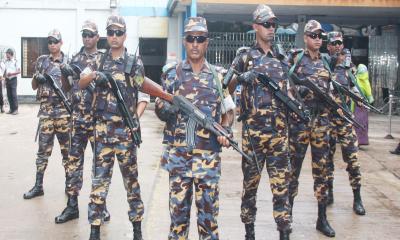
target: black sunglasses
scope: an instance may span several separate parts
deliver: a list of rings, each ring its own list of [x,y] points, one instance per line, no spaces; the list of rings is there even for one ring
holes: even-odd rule
[[[53,39],[52,39],[50,39],[47,41],[48,45],[57,44],[61,41]]]
[[[109,29],[107,31],[107,36],[111,37],[115,35],[118,37],[119,37],[125,34],[125,31],[121,30],[117,30]]]
[[[199,35],[201,36],[199,36],[187,35],[185,38],[186,41],[190,43],[193,43],[195,41],[198,43],[202,43],[206,41],[208,37],[204,36]]]
[[[268,29],[272,27],[275,29],[276,29],[277,23],[273,22],[265,22],[263,23],[258,23],[258,24],[263,26],[264,28]]]
[[[82,38],[88,38],[86,37],[91,38],[92,38],[96,36],[97,34],[93,32],[82,32]]]
[[[343,41],[338,40],[336,41],[335,41],[329,44],[333,45],[331,46],[336,46],[344,44],[341,42]]]
[[[318,39],[316,38],[322,39],[323,38],[323,34],[321,33],[317,33],[319,34],[311,32],[310,32],[306,34],[308,35],[307,36],[313,39]]]

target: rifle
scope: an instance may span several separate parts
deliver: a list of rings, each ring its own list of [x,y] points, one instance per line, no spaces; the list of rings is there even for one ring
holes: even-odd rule
[[[188,100],[182,96],[178,95],[173,97],[172,102],[176,107],[191,119],[204,128],[208,130],[217,136],[222,136],[226,137],[232,147],[244,157],[251,162],[252,158],[245,153],[239,148],[238,143],[231,138],[228,133],[221,125],[205,114]]]
[[[288,95],[283,93],[280,88],[279,85],[266,75],[261,73],[255,72],[257,74],[257,78],[259,81],[261,83],[271,91],[277,99],[279,99],[289,110],[293,112],[300,117],[303,121],[307,122],[311,120],[310,113],[309,111],[304,109],[302,105],[288,97]]]
[[[111,88],[111,90],[117,101],[118,108],[121,114],[122,114],[123,120],[125,124],[129,129],[131,133],[133,143],[137,146],[139,147],[141,142],[141,138],[140,131],[137,130],[140,128],[138,121],[134,121],[134,120],[127,106],[126,105],[120,89],[117,83],[113,78],[111,74],[107,72],[103,73],[106,75],[107,79],[110,84]]]
[[[341,117],[348,122],[358,127],[358,128],[365,129],[364,126],[363,126],[352,118],[352,114],[345,109],[329,96],[322,91],[319,87],[308,79],[306,78],[302,80],[300,80],[296,74],[292,73],[292,74],[288,76],[293,80],[294,83],[308,87],[314,94],[323,100],[323,103],[336,112],[337,112],[340,108],[343,114],[337,114]]]
[[[72,114],[72,109],[71,104],[68,98],[67,98],[62,90],[55,81],[52,76],[51,76],[46,73],[43,74],[43,75],[50,84],[51,88],[52,87],[56,94],[62,101],[66,109],[69,114]]]
[[[357,103],[361,103],[362,107],[363,107],[368,110],[372,110],[378,113],[383,113],[382,111],[376,108],[370,104],[369,103],[367,100],[362,97],[359,96],[346,87],[342,85],[338,82],[334,80],[331,80],[335,89],[339,92],[340,92],[349,97],[354,101]]]
[[[242,55],[241,54],[247,51],[248,51],[249,47],[242,47],[237,50],[236,55],[233,61],[224,77],[223,81],[222,82],[223,87],[225,90],[228,86],[234,74],[236,73],[235,68],[239,61]]]
[[[70,66],[76,75],[74,78],[77,79],[81,78],[80,77],[80,73],[81,75],[82,69],[76,64],[72,64],[74,63],[70,64]],[[93,93],[95,89],[95,85],[94,82],[90,82],[88,86],[87,85],[87,90],[92,93]]]

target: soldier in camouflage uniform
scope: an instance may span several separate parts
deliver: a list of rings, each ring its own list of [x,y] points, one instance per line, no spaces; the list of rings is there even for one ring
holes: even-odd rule
[[[62,156],[62,164],[66,171],[66,164],[68,160],[68,152],[70,136],[70,116],[62,102],[46,79],[42,74],[47,74],[53,78],[58,86],[66,89],[65,79],[61,77],[60,65],[69,61],[61,50],[62,40],[61,33],[55,29],[49,32],[47,40],[50,54],[41,56],[37,59],[35,67],[35,73],[32,80],[32,89],[37,91],[37,100],[40,101],[40,108],[38,113],[39,121],[38,133],[39,135],[39,148],[37,153],[36,166],[36,181],[33,188],[23,195],[24,199],[30,199],[44,194],[43,189],[43,176],[48,163],[48,159],[51,155],[54,143],[54,137],[56,136],[59,142]]]
[[[298,90],[296,96],[299,96],[310,111],[312,115],[312,120],[307,123],[290,119],[290,125],[289,136],[291,167],[290,194],[290,200],[292,208],[294,200],[298,193],[298,181],[300,174],[303,161],[309,144],[311,145],[312,165],[312,173],[314,180],[314,193],[318,203],[318,218],[316,228],[327,236],[332,237],[336,234],[329,224],[326,215],[327,193],[327,159],[329,151],[329,139],[330,121],[329,117],[330,111],[307,87],[299,86],[294,91]],[[291,55],[289,61],[292,65],[289,74],[293,72],[301,79],[305,78],[313,82],[323,91],[331,97],[329,80],[330,82],[329,68],[327,69],[324,63],[319,49],[322,44],[322,35],[324,31],[318,21],[311,20],[305,25],[304,32],[305,50],[298,50]]]
[[[65,76],[76,76],[71,84],[72,90],[72,105],[73,109],[72,122],[72,129],[71,148],[69,152],[69,159],[66,165],[67,174],[66,177],[66,192],[68,196],[67,206],[60,215],[55,218],[55,223],[63,223],[79,217],[78,198],[79,193],[82,187],[83,177],[84,152],[89,141],[93,150],[94,138],[94,126],[92,106],[93,102],[93,85],[81,90],[78,85],[79,76],[79,72],[75,73],[70,73],[71,70],[70,65],[74,65],[81,70],[98,58],[102,56],[102,52],[97,50],[97,43],[99,39],[97,25],[93,22],[88,20],[84,22],[81,30],[83,46],[77,54],[73,56],[69,65],[63,65],[61,69]],[[110,216],[105,208],[104,217],[105,222],[109,220]]]
[[[365,215],[365,210],[363,206],[360,193],[361,181],[360,164],[357,157],[358,153],[358,145],[357,136],[352,124],[344,120],[339,116],[332,114],[330,122],[331,127],[330,142],[330,148],[327,165],[328,167],[328,204],[333,204],[334,156],[337,140],[341,144],[343,160],[347,163],[347,170],[349,175],[350,183],[354,193],[353,209],[356,214],[361,215]],[[350,67],[345,64],[346,56],[351,58],[349,50],[343,48],[343,38],[341,32],[330,32],[328,35],[328,48],[331,59],[331,66],[334,80],[346,88],[358,91],[350,79],[352,73]],[[350,106],[351,102],[350,98],[345,96],[336,90],[333,92],[337,102],[350,111]]]
[[[219,239],[217,219],[219,208],[219,181],[221,169],[221,161],[219,155],[221,148],[220,144],[229,145],[225,137],[217,137],[207,130],[195,125],[191,135],[189,130],[192,122],[186,115],[171,110],[171,106],[166,102],[157,100],[156,115],[168,115],[160,118],[166,120],[163,142],[165,146],[161,162],[161,166],[169,172],[169,204],[171,223],[168,239],[188,239],[190,220],[190,212],[192,200],[194,193],[197,210],[197,220],[199,239]],[[234,104],[228,92],[222,91],[221,82],[222,77],[221,73],[222,69],[209,64],[204,56],[208,45],[208,32],[205,18],[195,17],[186,19],[184,30],[184,45],[188,56],[186,60],[165,68],[162,81],[163,88],[172,94],[186,97],[204,113],[218,122],[222,121],[222,125],[228,129],[229,117],[233,116]],[[196,190],[193,194],[193,185]]]
[[[237,77],[237,82],[242,84],[241,93],[241,117],[243,121],[242,137],[243,141],[242,145],[245,153],[255,156],[254,161],[250,162],[242,157],[243,185],[241,212],[241,219],[245,226],[246,233],[245,240],[255,240],[254,223],[256,219],[256,196],[261,177],[258,167],[262,170],[265,164],[270,180],[270,186],[273,196],[273,213],[280,235],[280,239],[288,239],[291,231],[291,222],[289,199],[289,185],[290,169],[286,107],[283,103],[276,99],[271,91],[257,80],[257,73],[264,74],[281,87],[282,91],[287,93],[288,81],[287,73],[288,69],[287,57],[278,52],[273,42],[278,20],[270,7],[260,4],[253,13],[253,28],[256,33],[256,44],[242,55],[235,69],[242,74]],[[231,85],[236,82],[232,81]]]
[[[124,44],[126,37],[126,25],[124,19],[119,16],[110,16],[107,21],[107,41],[111,49],[83,70],[78,86],[84,90],[95,79],[95,91],[96,97],[94,105],[95,134],[94,154],[95,158],[92,176],[92,187],[89,204],[88,217],[91,227],[90,240],[100,240],[100,227],[103,221],[103,213],[105,209],[105,203],[111,181],[115,156],[118,161],[127,193],[129,208],[128,214],[133,226],[133,240],[142,240],[141,226],[144,212],[143,203],[141,199],[140,188],[138,181],[137,147],[132,140],[131,132],[125,123],[117,105],[117,100],[110,88],[106,74],[110,74],[120,89],[126,105],[134,121],[138,122],[137,106],[138,90],[158,96],[161,91],[161,87],[144,77],[144,68],[141,59],[128,54]],[[127,67],[129,62],[133,63],[132,67]]]

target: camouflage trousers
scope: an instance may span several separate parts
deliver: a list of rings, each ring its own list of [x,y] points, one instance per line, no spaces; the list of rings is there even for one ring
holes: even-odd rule
[[[195,174],[191,177],[179,174],[174,174],[170,170],[169,179],[169,206],[171,222],[168,239],[173,240],[184,240],[188,239],[190,220],[190,216],[193,194],[193,186],[194,188],[194,193],[197,210],[197,223],[199,239],[202,240],[215,240],[219,239],[218,226],[217,219],[219,211],[219,185],[218,187],[219,175],[214,174],[199,176]],[[169,158],[179,159],[196,158],[204,158],[204,161],[213,161],[207,158],[211,156],[219,156],[215,154],[210,155],[206,154],[200,154],[192,155],[188,153],[182,155],[182,153],[176,154],[174,154],[172,150],[169,155]]]
[[[66,182],[66,191],[69,196],[77,196],[82,188],[83,180],[83,175],[84,153],[89,140],[93,150],[94,144],[94,137],[93,133],[94,129],[94,125],[92,117],[90,115],[83,118],[76,118],[73,120],[72,129],[71,147],[69,153],[69,160],[67,161],[66,168],[67,173]]]
[[[88,219],[91,225],[101,225],[103,221],[103,213],[105,209],[105,204],[112,176],[115,157],[118,161],[125,188],[127,192],[127,199],[129,207],[128,215],[131,222],[141,221],[143,219],[144,207],[143,203],[141,199],[140,188],[138,180],[137,149],[131,140],[128,129],[123,122],[97,121],[95,125],[95,145],[94,149],[95,155],[95,160],[92,171],[92,186],[88,208]]]
[[[314,194],[319,203],[326,203],[327,197],[327,159],[329,151],[329,129],[330,131],[328,112],[318,114],[315,119],[314,119],[308,123],[292,122],[290,126],[289,136],[290,154],[291,164],[292,168],[290,184],[290,197],[294,199],[298,193],[299,178],[303,161],[309,144],[311,145],[312,165],[312,173],[314,180]]]
[[[68,155],[70,136],[70,127],[69,116],[64,118],[40,118],[39,140],[39,145],[36,162],[37,172],[44,174],[48,164],[48,159],[51,155],[53,149],[54,141],[54,137],[56,136],[58,140],[60,146],[62,157],[62,164],[65,169],[68,159]]]
[[[268,125],[259,124],[255,125],[251,121],[247,120],[249,124],[249,132],[247,131],[245,123],[243,126],[243,149],[245,153],[252,154],[253,150],[251,146],[250,140],[252,141],[258,164],[262,172],[265,164],[269,176],[270,188],[273,195],[273,216],[277,225],[278,230],[287,230],[291,229],[290,222],[291,222],[289,198],[289,190],[290,168],[287,131],[284,122],[280,121],[280,127],[268,129]],[[256,197],[261,176],[257,169],[255,160],[250,162],[246,159],[242,158],[243,183],[243,187],[241,209],[241,219],[244,224],[255,223],[257,210],[256,203]],[[250,139],[248,134],[250,132]]]
[[[333,117],[331,120],[331,130],[330,139],[329,143],[330,147],[327,164],[328,174],[328,180],[333,182],[334,178],[334,156],[336,149],[336,143],[339,142],[341,146],[342,152],[342,157],[345,163],[347,163],[346,171],[348,172],[351,188],[356,189],[361,186],[361,181],[360,164],[357,157],[358,153],[358,143],[357,136],[355,130],[351,124],[339,118]]]

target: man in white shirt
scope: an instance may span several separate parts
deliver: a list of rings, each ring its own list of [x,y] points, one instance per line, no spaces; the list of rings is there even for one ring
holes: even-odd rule
[[[6,113],[15,115],[18,114],[18,110],[17,89],[17,75],[20,74],[20,69],[16,60],[14,57],[14,52],[10,47],[6,52],[5,71],[4,75],[6,80],[7,96],[9,102],[10,110]]]

